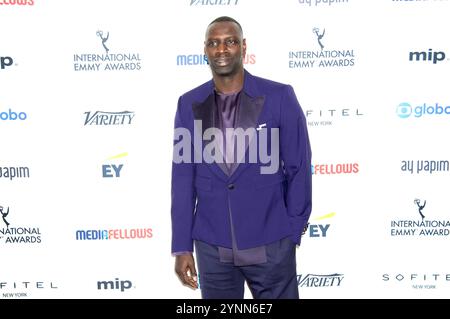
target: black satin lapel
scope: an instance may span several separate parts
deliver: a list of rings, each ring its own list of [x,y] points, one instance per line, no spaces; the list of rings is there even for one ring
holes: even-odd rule
[[[265,98],[263,97],[258,97],[252,98],[244,93],[241,98],[241,104],[239,108],[237,121],[236,123],[236,127],[239,127],[245,130],[249,128],[256,128],[258,119],[263,107],[264,102]]]
[[[255,129],[257,126],[258,120],[264,105],[265,98],[264,96],[252,98],[246,95],[244,91],[241,97],[241,101],[238,112],[238,116],[236,122],[236,128],[241,128],[245,131],[249,128]],[[233,164],[231,167],[231,175],[234,173],[242,159],[238,159],[238,162]],[[245,140],[245,150],[244,154],[247,153],[248,148],[249,144],[254,136],[252,134],[250,141]]]
[[[219,115],[217,111],[217,107],[215,102],[215,98],[214,94],[210,94],[204,102],[200,103],[194,103],[192,106],[195,121],[201,121],[201,129],[198,122],[195,123],[195,129],[199,135],[201,133],[203,149],[205,147],[206,141],[203,140],[204,132],[208,129],[213,127],[218,128],[219,126]],[[230,173],[225,163],[224,162],[220,163],[216,163],[228,177]],[[216,149],[220,152],[221,148],[216,145]],[[223,154],[220,154],[220,158],[224,159],[223,158]]]

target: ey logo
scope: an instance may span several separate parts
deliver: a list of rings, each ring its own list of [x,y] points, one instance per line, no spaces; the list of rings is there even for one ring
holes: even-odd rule
[[[121,173],[122,167],[123,169],[124,164],[105,164],[103,165],[102,166],[102,174],[103,178],[119,178]],[[108,161],[117,159],[122,158],[128,156],[128,152],[125,152],[111,157],[107,159]]]
[[[327,237],[327,233],[329,229],[330,225],[330,224],[323,223],[313,224],[311,223],[309,226],[309,237]],[[334,212],[315,218],[314,220],[319,221],[331,218],[335,216],[337,214]]]

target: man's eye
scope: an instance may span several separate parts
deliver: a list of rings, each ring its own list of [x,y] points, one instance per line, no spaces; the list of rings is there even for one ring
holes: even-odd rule
[[[237,40],[231,39],[229,40],[227,40],[226,43],[227,46],[232,46],[237,44],[238,43]]]
[[[208,41],[207,44],[208,47],[216,47],[217,45],[217,41]]]

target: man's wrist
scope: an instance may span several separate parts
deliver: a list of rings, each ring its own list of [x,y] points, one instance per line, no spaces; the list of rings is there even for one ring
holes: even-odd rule
[[[191,251],[180,251],[178,252],[174,252],[173,251],[172,256],[178,256],[190,254],[194,253]]]

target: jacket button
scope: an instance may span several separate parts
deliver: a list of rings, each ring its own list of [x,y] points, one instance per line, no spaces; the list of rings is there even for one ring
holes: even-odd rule
[[[227,186],[229,190],[233,190],[235,188],[234,184],[230,184]]]

